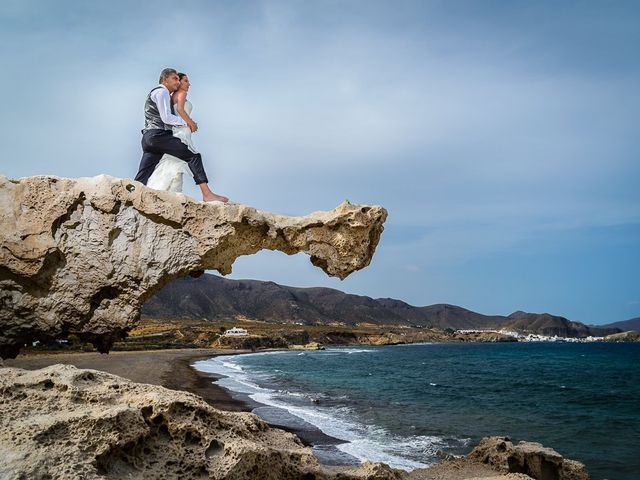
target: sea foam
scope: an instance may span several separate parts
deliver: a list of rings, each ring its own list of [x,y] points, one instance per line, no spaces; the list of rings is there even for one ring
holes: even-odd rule
[[[250,372],[234,361],[219,356],[209,359],[195,362],[192,366],[200,371],[224,376],[215,383],[233,392],[245,394],[255,402],[285,410],[296,417],[316,427],[324,433],[344,442],[336,446],[339,450],[362,461],[378,461],[386,463],[395,468],[410,470],[429,466],[431,462],[420,461],[416,458],[434,458],[438,450],[447,446],[445,441],[439,437],[414,435],[406,436],[394,435],[379,426],[365,424],[359,421],[353,409],[345,405],[319,406],[312,403],[327,397],[323,393],[297,392],[287,389],[268,388],[257,384],[263,381],[274,380],[272,375]],[[369,349],[342,348],[308,353],[323,355],[338,355],[360,353],[374,353]],[[283,353],[290,352],[261,352],[256,354],[247,354],[247,356]],[[307,400],[309,404],[301,404],[300,399]]]

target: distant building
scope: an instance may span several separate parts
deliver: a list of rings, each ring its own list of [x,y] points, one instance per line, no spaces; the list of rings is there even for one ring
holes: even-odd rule
[[[225,331],[223,335],[228,336],[245,336],[249,335],[247,330],[242,328],[235,327]]]

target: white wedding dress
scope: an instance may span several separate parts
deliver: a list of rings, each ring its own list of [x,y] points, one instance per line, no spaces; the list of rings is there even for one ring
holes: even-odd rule
[[[158,190],[177,192],[182,192],[184,174],[193,177],[192,173],[188,166],[187,162],[168,154],[164,154],[147,182],[148,187]],[[193,153],[197,153],[192,141],[190,128],[187,126],[172,126],[173,136],[179,138]],[[191,116],[192,104],[186,99],[184,108],[187,114]]]

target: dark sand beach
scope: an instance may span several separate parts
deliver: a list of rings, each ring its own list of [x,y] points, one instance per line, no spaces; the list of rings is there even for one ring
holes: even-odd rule
[[[220,355],[234,355],[252,352],[245,350],[195,349],[173,349],[171,350],[137,351],[114,351],[108,354],[93,353],[33,353],[21,354],[17,358],[4,361],[4,366],[34,370],[57,364],[70,364],[79,368],[100,370],[123,377],[135,382],[159,385],[171,389],[190,392],[198,395],[214,407],[229,411],[252,411],[258,404],[249,399],[235,398],[226,390],[213,383],[217,377],[213,375],[198,371],[191,367],[192,362]],[[499,480],[517,478],[511,475],[500,475],[489,466],[462,459],[441,463],[426,469],[415,469],[407,478],[418,480],[452,480],[462,478],[489,478]],[[320,444],[327,445],[343,443],[339,440],[328,436],[319,430],[289,428],[275,425],[298,435],[303,442],[310,446]],[[341,472],[347,465],[324,461],[321,454],[318,459],[328,471]]]
[[[100,370],[126,378],[135,382],[160,385],[170,389],[187,391],[199,395],[215,408],[231,411],[251,411],[252,407],[247,403],[234,398],[224,389],[212,383],[217,377],[193,369],[190,364],[198,360],[218,355],[250,353],[250,351],[233,351],[217,349],[178,349],[172,350],[137,351],[113,351],[108,354],[101,354],[96,352],[86,353],[39,353],[20,355],[14,359],[4,360],[4,366],[33,370],[60,363],[73,365],[79,368]]]
[[[184,349],[133,351],[112,351],[108,355],[95,352],[57,353],[32,353],[22,354],[15,358],[3,361],[5,366],[33,370],[56,364],[70,364],[79,368],[100,370],[123,377],[135,382],[158,385],[171,389],[186,391],[198,395],[211,405],[222,410],[251,412],[259,404],[247,398],[235,398],[225,389],[213,383],[219,376],[198,371],[190,366],[193,362],[221,355],[232,355],[253,353],[249,350],[204,349]],[[280,425],[271,425],[297,434],[305,444],[309,446],[320,443],[334,445],[342,442],[325,434],[311,425],[307,428],[296,428]]]

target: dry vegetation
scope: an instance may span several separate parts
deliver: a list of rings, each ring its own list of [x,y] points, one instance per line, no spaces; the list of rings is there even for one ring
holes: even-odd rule
[[[303,325],[292,323],[273,323],[241,318],[225,320],[171,320],[148,317],[143,317],[138,326],[129,332],[129,336],[123,341],[114,343],[114,350],[148,350],[182,348],[204,348],[209,347],[235,349],[248,349],[257,350],[269,348],[287,348],[293,345],[304,345],[311,342],[316,342],[322,345],[347,345],[351,344],[372,345],[386,345],[422,342],[501,341],[510,341],[510,338],[499,334],[460,334],[450,329],[446,330],[390,325],[362,324],[354,327],[337,322],[327,325]],[[52,349],[62,349],[76,351],[93,351],[93,347],[71,336],[68,343],[59,344],[55,342],[26,349],[30,351],[48,351]],[[233,326],[246,329],[250,335],[245,337],[222,337],[222,333]]]

